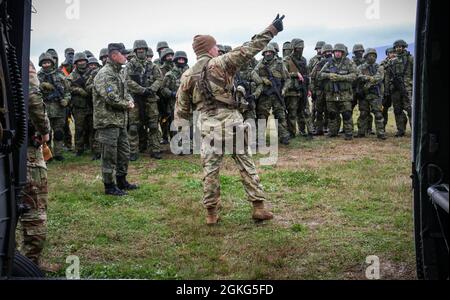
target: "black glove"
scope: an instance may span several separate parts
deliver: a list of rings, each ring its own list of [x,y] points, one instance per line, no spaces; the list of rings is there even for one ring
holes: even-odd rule
[[[143,94],[144,97],[151,97],[155,94],[154,93],[151,89],[147,88],[146,88]]]
[[[250,95],[245,98],[248,103],[254,103],[256,101],[256,97],[254,95]]]
[[[277,14],[277,16],[273,22],[272,24],[278,31],[279,32],[283,31],[284,27],[283,26],[283,20],[285,17],[285,15],[284,15],[280,18],[279,14]]]

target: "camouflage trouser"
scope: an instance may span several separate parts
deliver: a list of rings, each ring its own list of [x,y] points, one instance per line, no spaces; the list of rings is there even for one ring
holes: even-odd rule
[[[384,121],[382,111],[382,99],[376,98],[371,98],[370,96],[359,100],[359,107],[360,115],[358,119],[358,135],[361,135],[365,136],[368,131],[368,123],[369,115],[370,117],[372,112],[375,115],[376,131],[378,135],[384,134]]]
[[[93,143],[93,136],[94,138],[93,129],[93,115],[91,110],[83,108],[77,108],[73,107],[73,114],[75,122],[75,149],[78,153],[78,151],[83,151],[88,149],[92,149]]]
[[[403,95],[398,91],[394,91],[391,96],[393,105],[396,122],[397,130],[400,132],[405,132],[407,124],[409,119],[410,126],[411,126],[412,116],[412,110],[411,91],[407,91],[407,95]]]
[[[106,184],[115,184],[115,176],[126,176],[128,171],[128,167],[130,152],[130,148],[126,129],[120,128],[106,128],[104,129],[98,129],[97,137],[102,147],[102,170],[103,182]]]
[[[305,129],[311,134],[313,130],[312,118],[311,117],[310,106],[308,100],[306,100],[301,96],[287,96],[285,99],[288,112],[288,116],[287,121],[288,129],[292,137],[296,137],[298,132],[297,129],[297,123],[300,130]],[[303,129],[301,123],[303,123]]]
[[[357,93],[356,90],[354,90],[353,95],[352,107],[352,111],[354,111],[355,107],[359,104],[361,100],[364,100],[364,96],[360,94]],[[370,115],[366,118],[367,122],[367,130],[370,131],[373,129],[373,124],[374,120],[371,114],[368,114]]]
[[[203,201],[205,208],[216,208],[220,200],[220,180],[219,176],[220,170],[223,160],[225,154],[221,154],[207,150],[210,145],[210,135],[202,130],[202,140],[201,155],[204,175],[203,182],[203,188],[204,192]],[[265,201],[265,196],[255,165],[251,156],[248,152],[248,145],[244,142],[244,149],[239,149],[246,151],[238,152],[234,150],[232,156],[240,171],[241,179],[249,201]],[[241,114],[234,110],[226,109],[222,109],[216,115],[214,121],[209,123],[208,118],[203,115],[200,118],[201,125],[200,128],[205,128],[208,130],[211,128],[210,123],[214,128],[219,122],[223,125],[225,122],[230,121],[234,124],[242,124],[243,119]],[[235,138],[232,129],[225,129],[223,133],[228,131],[230,139]],[[232,142],[234,148],[237,145]]]
[[[128,130],[128,137],[130,148],[130,153],[133,154],[138,154],[140,150],[142,138],[142,133],[141,124],[138,105],[136,105],[133,109],[128,111],[128,123],[129,121]]]
[[[163,111],[160,111],[160,124],[162,132],[162,139],[166,140],[170,140],[169,139],[172,135],[170,131],[170,124],[172,123],[175,103],[175,99],[172,99],[162,98],[159,107],[163,109]]]
[[[256,110],[254,105],[253,107],[252,107],[248,110],[246,110],[246,111],[242,113],[244,120],[256,120]]]
[[[278,98],[274,95],[268,96],[262,95],[259,99],[256,109],[257,119],[264,119],[267,121],[270,115],[270,110],[273,109],[273,113],[276,120],[278,120],[278,134],[280,139],[285,138],[289,138],[290,136],[287,126],[286,114],[284,109]]]
[[[318,89],[315,93],[316,97],[315,102],[315,122],[314,126],[317,132],[322,133],[324,132],[324,127],[328,125],[328,116],[326,104],[326,100],[325,96],[323,92],[319,90]]]
[[[335,136],[338,134],[340,127],[340,119],[341,121],[340,115],[342,115],[344,126],[344,131],[347,136],[353,136],[353,126],[352,105],[352,101],[327,101],[327,108],[329,120],[329,131],[331,136]]]
[[[20,220],[23,232],[23,243],[22,248],[23,254],[37,264],[39,264],[39,259],[45,243],[47,231],[47,206],[48,198],[47,169],[43,157],[42,148],[28,147],[27,164],[27,183],[22,192],[22,200],[29,210],[21,215]]]
[[[148,131],[149,129],[148,136],[148,149],[150,153],[156,153],[161,151],[160,140],[161,137],[159,129],[159,115],[158,104],[156,100],[152,99],[152,101],[146,103],[146,111],[148,119]]]
[[[69,120],[71,116],[71,112],[69,107],[65,108],[65,113],[66,115],[64,121],[64,145],[68,148],[72,148],[72,135],[70,127],[70,123]]]
[[[386,127],[388,123],[389,117],[389,110],[392,106],[392,99],[391,95],[385,95],[385,96],[383,99],[382,107],[383,105],[382,111],[384,122],[384,129],[386,132]]]
[[[49,118],[51,127],[53,132],[52,141],[48,143],[49,145],[53,144],[51,148],[51,149],[53,156],[62,156],[63,154],[64,134],[64,127],[65,121],[64,117],[51,117],[52,118]]]

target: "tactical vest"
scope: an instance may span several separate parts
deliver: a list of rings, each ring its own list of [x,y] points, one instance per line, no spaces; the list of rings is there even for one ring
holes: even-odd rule
[[[340,64],[338,64],[334,58],[329,62],[326,70],[328,73],[332,73],[340,75],[349,75],[351,68],[351,63],[348,58],[344,58]],[[324,87],[326,92],[338,93],[352,91],[352,83],[343,81],[341,82],[332,82],[331,80],[327,80]]]

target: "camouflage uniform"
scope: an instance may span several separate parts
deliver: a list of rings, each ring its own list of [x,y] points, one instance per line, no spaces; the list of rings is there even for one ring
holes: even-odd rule
[[[166,97],[166,94],[162,93],[160,89],[159,94],[158,108],[159,112],[159,122],[161,129],[162,133],[162,137],[163,143],[167,143],[169,139],[170,127],[170,120],[172,112],[171,104],[172,100],[172,97]],[[163,77],[174,68],[174,64],[172,60],[166,60],[166,56],[170,55],[174,55],[173,49],[167,48],[161,52],[161,60],[162,64],[160,65],[160,69]]]
[[[295,39],[290,43],[293,50],[291,55],[286,57],[284,61],[285,67],[289,73],[289,77],[284,88],[284,92],[288,114],[287,121],[288,127],[291,137],[296,137],[298,132],[297,129],[297,124],[304,123],[309,136],[312,136],[313,128],[309,103],[308,98],[308,92],[310,89],[310,84],[309,73],[307,65],[307,60],[300,54],[296,54],[295,49],[304,48],[304,41],[299,39]],[[299,78],[299,72],[303,77],[302,83]]]
[[[411,54],[404,49],[401,53],[397,53],[397,57],[390,61],[387,74],[385,75],[389,78],[386,79],[392,87],[391,94],[397,128],[397,136],[404,136],[408,119],[411,126],[412,118],[412,99],[413,77],[414,60]],[[407,44],[403,41],[398,41],[394,44],[394,48],[397,44],[407,49]]]
[[[385,72],[384,85],[384,94],[382,106],[383,106],[382,111],[384,122],[384,129],[386,132],[386,127],[388,123],[389,117],[389,110],[392,106],[392,101],[391,92],[393,89],[392,82],[389,82],[389,78],[388,73],[389,73],[393,72],[390,69],[390,64],[391,58],[388,58],[390,54],[394,53],[394,49],[389,47],[386,51],[386,55],[387,57],[379,64],[384,68]]]
[[[105,189],[116,185],[115,173],[117,177],[123,177],[127,175],[130,152],[130,148],[127,135],[128,109],[129,102],[133,100],[130,95],[126,92],[124,78],[121,74],[122,66],[114,63],[108,60],[107,64],[100,70],[94,80],[93,98],[94,118],[94,128],[98,130],[97,137],[102,149],[102,175]]]
[[[64,127],[64,144],[70,151],[72,148],[73,138],[72,133],[70,127],[70,122],[72,119],[72,114],[70,106],[65,108]],[[65,61],[60,65],[58,69],[64,76],[65,77],[69,76],[70,74],[74,69],[73,61],[74,49],[72,48],[68,48],[66,49],[65,50]]]
[[[262,85],[262,81],[258,74],[253,71],[257,64],[257,61],[254,57],[250,62],[241,67],[237,74],[236,79],[240,79],[240,84],[243,84],[246,90],[247,94],[253,96],[251,102],[254,102],[249,104],[249,109],[242,113],[245,121],[251,119],[256,120],[256,100],[261,94],[263,86]]]
[[[94,80],[99,71],[102,67],[98,67],[100,68],[93,69],[90,71],[88,77],[86,81],[86,90],[89,94],[91,106],[93,102],[93,100]],[[97,160],[101,155],[101,146],[98,141],[97,136],[97,130],[94,129],[93,122],[93,113],[92,116],[92,125],[93,135],[94,137],[92,143],[92,150]]]
[[[74,62],[75,64],[79,61],[84,60],[86,61],[86,70],[80,70],[77,68],[67,77],[67,81],[70,88],[71,96],[71,105],[75,123],[75,149],[78,156],[86,150],[91,148],[93,144],[93,116],[92,99],[86,87],[86,82],[89,76],[89,71],[87,68],[87,56],[83,53],[76,53]]]
[[[222,128],[222,133],[227,132],[230,136],[234,136],[232,128],[226,128],[224,123],[230,121],[234,124],[243,124],[243,118],[240,112],[235,108],[220,101],[229,101],[233,102],[231,93],[234,74],[266,46],[278,31],[273,25],[256,36],[245,46],[237,47],[230,52],[221,56],[213,58],[207,53],[199,55],[196,64],[183,74],[180,88],[178,92],[175,113],[175,119],[189,119],[192,104],[200,113],[199,120],[203,139],[201,155],[204,173],[203,185],[204,189],[203,203],[208,210],[208,215],[217,215],[217,206],[220,201],[220,186],[219,173],[223,160],[224,154],[219,154],[212,151],[206,151],[208,147],[207,138],[211,135],[210,130],[211,126]],[[239,168],[241,176],[249,201],[253,202],[254,207],[261,205],[266,198],[253,161],[247,149],[244,154],[233,154],[234,159]],[[205,77],[209,79],[205,81],[211,92],[213,99],[205,97],[206,93],[199,83],[202,73],[206,73]]]
[[[384,79],[384,68],[376,63],[375,62],[377,53],[375,49],[367,49],[365,57],[367,61],[358,67],[358,89],[361,93],[362,98],[360,98],[358,103],[360,114],[358,121],[358,137],[365,137],[368,130],[368,124],[369,116],[372,112],[375,117],[377,136],[384,139],[385,134],[384,131],[384,122],[382,112],[382,101],[384,93],[384,87],[383,83]],[[375,55],[374,61],[370,61],[370,54]]]
[[[334,46],[334,52],[339,51],[343,53],[343,57],[339,59],[334,58],[327,62],[320,72],[319,75],[319,79],[324,80],[324,88],[326,97],[328,114],[329,116],[329,136],[333,137],[337,136],[340,125],[338,121],[341,114],[344,122],[344,131],[347,139],[351,139],[353,136],[353,127],[352,108],[353,92],[352,85],[357,77],[357,71],[356,67],[352,61],[346,57],[346,47],[340,43]]]
[[[315,119],[314,127],[317,135],[323,135],[325,130],[323,129],[328,127],[328,117],[327,106],[324,88],[324,81],[319,78],[319,73],[326,63],[331,60],[331,56],[327,57],[328,53],[333,50],[333,45],[325,44],[322,49],[322,56],[321,60],[316,63],[313,68],[310,74],[311,80],[311,84],[313,88]]]
[[[40,69],[38,76],[40,83],[40,88],[43,95],[44,103],[46,104],[48,116],[49,117],[53,135],[52,139],[53,145],[51,148],[55,159],[62,159],[63,151],[64,134],[65,114],[65,108],[70,104],[70,94],[69,89],[65,80],[64,75],[53,67],[49,70]],[[40,66],[43,61],[48,59],[43,54],[40,58]]]
[[[139,149],[139,129],[144,121],[147,123],[145,125],[148,129],[148,149],[152,155],[159,155],[160,151],[160,134],[158,124],[159,117],[158,102],[158,97],[156,94],[160,89],[162,82],[162,75],[160,69],[150,61],[146,59],[133,58],[127,65],[125,70],[125,74],[127,88],[135,100],[136,107],[130,111],[130,136],[132,153],[136,153]],[[145,120],[141,120],[139,110],[142,109],[140,105],[145,106]]]
[[[285,82],[289,77],[288,71],[285,68],[281,58],[274,57],[271,61],[267,61],[265,58],[259,62],[253,71],[262,79],[262,93],[258,100],[256,110],[257,118],[268,120],[272,108],[273,114],[278,121],[278,133],[280,140],[286,144],[290,137],[289,132],[287,128],[286,109],[282,104],[276,94],[271,92],[272,84],[269,78],[270,77],[269,73],[271,72],[275,81],[278,81],[281,90],[279,91],[280,95]],[[275,55],[276,53],[273,47],[269,45],[263,52],[263,55],[265,52],[272,51]]]
[[[176,98],[176,94],[180,85],[182,74],[189,68],[185,65],[183,66],[179,66],[175,63],[173,68],[165,74],[160,92],[163,98],[166,102],[166,108],[168,115],[168,119],[163,123],[167,124],[167,130],[171,130],[169,127],[173,120],[173,116],[175,107]],[[177,53],[174,59],[175,60],[178,58]],[[187,58],[185,54],[184,56],[187,63]],[[172,134],[169,135],[172,136]]]
[[[50,122],[47,116],[44,103],[39,88],[39,82],[33,65],[30,61],[29,86],[29,101],[28,105],[29,119],[29,141],[27,149],[27,183],[23,189],[21,199],[23,203],[30,209],[21,215],[20,220],[23,232],[23,242],[22,249],[25,256],[32,260],[35,264],[39,265],[39,259],[45,243],[47,231],[47,209],[48,197],[47,168],[44,159],[41,145],[33,146],[33,142],[32,138],[39,135],[43,136],[50,132]]]

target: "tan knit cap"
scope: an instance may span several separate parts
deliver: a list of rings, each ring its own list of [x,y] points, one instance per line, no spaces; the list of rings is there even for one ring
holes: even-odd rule
[[[199,56],[202,54],[206,53],[216,45],[216,41],[213,36],[207,35],[196,35],[193,40],[193,49],[197,56]]]

